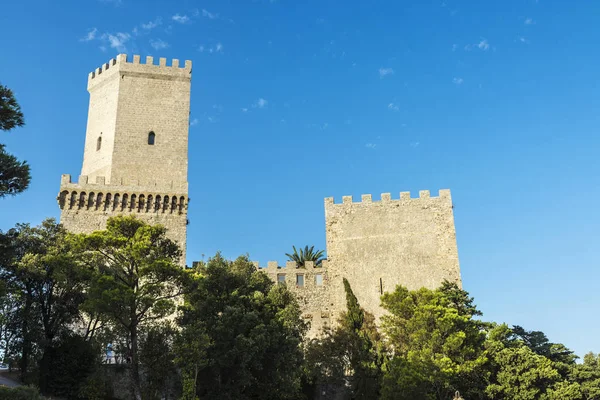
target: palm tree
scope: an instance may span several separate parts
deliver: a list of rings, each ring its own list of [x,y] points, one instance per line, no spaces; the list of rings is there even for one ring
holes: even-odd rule
[[[325,259],[324,254],[324,250],[314,250],[314,246],[308,247],[306,245],[304,249],[300,248],[299,252],[293,245],[293,254],[286,253],[285,255],[288,256],[290,261],[295,261],[299,267],[304,267],[306,261],[310,261],[314,262],[314,265],[319,267],[322,265],[322,261]]]

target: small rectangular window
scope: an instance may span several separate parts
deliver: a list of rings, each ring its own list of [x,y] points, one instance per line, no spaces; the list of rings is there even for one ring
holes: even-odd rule
[[[278,274],[277,277],[277,282],[280,284],[285,284],[286,280],[286,278],[285,274]]]
[[[299,287],[303,287],[304,285],[304,276],[303,274],[300,274],[296,275],[296,285]]]
[[[316,286],[322,286],[323,284],[323,275],[321,274],[316,274],[315,277],[315,282]]]

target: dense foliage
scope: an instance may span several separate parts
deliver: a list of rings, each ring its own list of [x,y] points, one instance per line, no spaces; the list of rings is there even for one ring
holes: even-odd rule
[[[5,145],[0,143],[0,198],[10,195],[15,195],[24,191],[29,186],[30,180],[30,168],[26,161],[20,161],[14,156],[5,151]],[[13,129],[24,125],[24,117],[19,105],[12,91],[8,88],[0,84],[0,131],[9,131]]]
[[[195,277],[191,288],[187,293],[183,315],[180,321],[183,338],[197,337],[188,344],[181,340],[178,358],[189,379],[193,379],[196,395],[204,399],[291,399],[299,397],[302,360],[301,344],[306,327],[300,317],[300,309],[295,299],[285,286],[275,284],[263,273],[257,271],[255,266],[244,256],[230,262],[218,254],[206,263],[199,263],[194,271]],[[201,354],[201,365],[191,363],[187,352],[188,346],[192,347],[191,354]]]
[[[150,226],[132,217],[111,218],[105,230],[87,234],[70,234],[51,219],[34,228],[23,223],[0,235],[0,353],[6,363],[19,371],[22,382],[34,384],[43,394],[65,399],[105,399],[126,395],[138,399],[300,399],[304,398],[385,399],[600,400],[600,356],[590,353],[578,364],[575,355],[562,344],[552,343],[543,332],[484,322],[471,296],[456,285],[446,282],[438,289],[409,290],[401,286],[382,296],[382,305],[388,312],[379,322],[361,307],[347,280],[343,279],[347,308],[335,325],[309,341],[305,336],[307,329],[296,298],[284,285],[273,282],[244,256],[230,262],[219,254],[187,270],[179,266],[181,252],[161,226]],[[24,387],[17,389],[0,388],[0,398],[38,398],[34,389]]]

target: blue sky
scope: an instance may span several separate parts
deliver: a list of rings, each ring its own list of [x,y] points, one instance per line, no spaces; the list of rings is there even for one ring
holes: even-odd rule
[[[0,136],[10,151],[30,162],[34,176],[30,190],[17,197],[0,201],[0,229],[5,230],[20,222],[39,223],[44,217],[59,216],[56,200],[62,173],[80,174],[87,113],[86,74],[121,52],[193,60],[189,174],[191,204],[189,212],[188,263],[221,250],[229,258],[248,252],[253,260],[283,260],[293,244],[325,247],[323,198],[387,192],[452,189],[463,283],[487,318],[546,332],[551,340],[565,343],[581,355],[590,350],[598,352],[600,259],[599,166],[599,2],[595,1],[374,1],[207,1],[75,0],[56,2],[22,0],[4,2],[0,16],[0,81],[14,90],[26,116],[27,127]]]

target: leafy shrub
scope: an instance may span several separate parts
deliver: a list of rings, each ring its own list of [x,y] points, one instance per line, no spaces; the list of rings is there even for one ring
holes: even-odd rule
[[[35,387],[29,386],[24,386],[12,388],[0,386],[0,400],[41,400],[43,399],[39,392]]]

